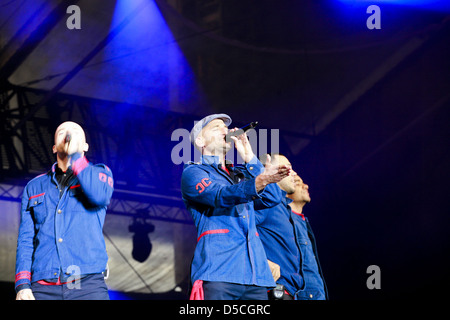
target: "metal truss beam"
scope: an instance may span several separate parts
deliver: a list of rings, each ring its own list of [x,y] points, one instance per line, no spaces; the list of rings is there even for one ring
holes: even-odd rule
[[[189,127],[193,122],[192,117],[151,108],[80,97],[58,93],[32,116],[24,122],[15,135],[10,135],[8,130],[18,121],[46,95],[47,91],[7,85],[0,94],[0,200],[20,202],[22,190],[28,180],[47,170],[56,159],[52,151],[54,129],[63,121],[70,120],[80,123],[85,130],[91,149],[86,155],[92,163],[105,162],[113,171],[115,182],[115,191],[107,213],[185,224],[192,224],[192,219],[184,208],[179,187],[182,167],[174,165],[170,158],[170,136],[172,131],[181,127]],[[127,110],[123,115],[116,114],[120,110]]]
[[[125,190],[116,189],[107,210],[107,214],[111,214],[127,216],[147,220],[153,220],[191,225],[193,221],[190,215],[185,209],[181,199],[167,196],[152,194],[147,194]],[[0,201],[7,201],[20,203],[24,185],[24,181],[9,181],[6,183],[0,183]]]
[[[156,202],[154,201],[136,201],[116,199],[117,193],[114,196],[108,208],[108,214],[116,214],[141,218],[146,219],[177,223],[186,224],[193,224],[193,220],[184,207],[178,206],[183,203],[177,199],[173,201],[169,201],[165,204],[160,204],[161,199]]]
[[[185,208],[181,198],[180,181],[183,166],[173,164],[171,157],[171,150],[177,142],[171,142],[171,135],[174,130],[181,128],[190,129],[197,117],[146,107],[58,93],[35,113],[27,119],[22,118],[47,94],[47,91],[10,85],[0,92],[0,183],[5,183],[7,179],[16,180],[13,184],[23,187],[28,180],[48,170],[55,160],[52,150],[54,129],[63,121],[70,120],[80,123],[85,130],[90,147],[86,156],[92,163],[105,163],[113,170],[115,189],[108,213],[187,224],[191,224],[192,220]],[[10,135],[9,129],[23,119],[23,123],[15,135]],[[0,198],[11,198],[6,188],[0,191]],[[287,146],[280,145],[280,150],[288,150]],[[18,197],[14,201],[21,201]],[[281,137],[280,144],[284,143]]]
[[[134,189],[140,190],[146,186],[156,190],[173,181],[173,174],[181,170],[172,164],[169,151],[171,147],[168,143],[172,131],[183,126],[192,126],[193,121],[190,116],[139,106],[62,94],[58,94],[23,125],[16,135],[10,135],[8,129],[24,116],[46,93],[46,91],[15,86],[11,86],[0,95],[0,117],[2,134],[0,138],[1,163],[6,175],[8,171],[12,177],[16,177],[17,173],[34,174],[47,169],[55,159],[51,151],[54,130],[62,121],[71,120],[79,122],[85,129],[91,148],[87,155],[92,162],[104,162],[114,169],[115,177],[122,182],[121,187],[129,187],[134,181]],[[168,155],[162,159],[161,154]],[[161,172],[162,168],[168,169]]]

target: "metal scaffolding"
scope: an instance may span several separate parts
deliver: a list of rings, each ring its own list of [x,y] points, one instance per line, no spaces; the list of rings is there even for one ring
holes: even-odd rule
[[[0,93],[0,172],[1,178],[0,199],[12,201],[20,201],[20,194],[10,192],[24,186],[26,182],[37,175],[47,171],[55,160],[55,156],[52,151],[54,129],[63,121],[70,120],[80,123],[85,130],[90,149],[86,156],[92,163],[104,163],[112,168],[115,180],[115,192],[108,211],[113,214],[140,215],[146,210],[146,218],[181,223],[193,223],[183,206],[179,185],[182,166],[173,164],[170,160],[170,133],[177,128],[192,126],[190,117],[155,109],[69,95],[58,93],[48,102],[30,115],[29,113],[47,93],[46,91],[10,85]],[[117,114],[118,110],[122,110],[124,114]]]
[[[108,208],[109,213],[192,225],[192,220],[185,208],[181,198],[180,181],[183,165],[173,163],[171,156],[172,149],[179,142],[170,140],[174,130],[182,128],[189,131],[197,117],[159,109],[60,93],[55,93],[46,102],[42,103],[48,96],[48,91],[7,84],[0,89],[0,184],[23,188],[28,181],[37,175],[47,171],[55,161],[55,156],[52,151],[53,135],[58,125],[64,121],[70,120],[81,124],[85,131],[90,148],[86,156],[91,163],[104,163],[112,169],[114,175],[115,189],[111,203]],[[287,141],[293,137],[291,132],[283,132],[279,137],[280,149],[288,156],[292,156]],[[11,201],[20,201],[20,196],[9,191],[10,187],[1,187],[0,192],[0,199]],[[294,135],[296,139],[308,139],[308,137]]]

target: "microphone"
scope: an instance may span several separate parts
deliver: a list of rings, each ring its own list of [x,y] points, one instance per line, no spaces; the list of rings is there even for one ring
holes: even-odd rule
[[[65,143],[69,143],[71,140],[71,134],[69,133],[68,132],[65,138]]]
[[[255,122],[251,122],[248,124],[244,126],[233,132],[228,133],[225,138],[227,142],[230,141],[230,137],[233,136],[237,136],[242,134],[251,129],[255,128],[258,124],[258,123],[256,120]]]

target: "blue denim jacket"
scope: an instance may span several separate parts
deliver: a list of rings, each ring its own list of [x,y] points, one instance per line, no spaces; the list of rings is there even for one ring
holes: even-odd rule
[[[191,268],[191,280],[193,284],[197,280],[226,282],[267,287],[274,287],[275,284],[268,265],[266,255],[255,226],[255,210],[270,207],[277,204],[281,199],[281,193],[275,184],[269,185],[261,192],[257,193],[255,186],[255,177],[263,172],[264,168],[255,156],[250,163],[237,167],[228,167],[230,174],[219,168],[219,158],[214,156],[203,156],[201,164],[190,163],[185,165],[182,175],[181,187],[183,199],[193,218],[197,231],[197,245],[195,250]]]
[[[72,156],[72,168],[74,175],[68,186],[60,190],[55,175],[56,162],[50,171],[35,178],[26,185],[23,193],[21,205],[21,218],[17,246],[15,287],[28,288],[30,283],[44,279],[60,278],[62,283],[76,271],[82,274],[100,273],[105,270],[108,257],[102,232],[107,207],[113,192],[113,179],[111,170],[103,164],[93,165],[78,153]]]
[[[288,292],[297,299],[327,299],[328,295],[317,253],[315,238],[307,218],[292,211],[289,204],[293,201],[286,197],[286,191],[282,191],[282,199],[281,203],[270,209],[260,210],[256,212],[256,221],[259,234],[269,260],[279,265],[281,276],[277,283],[283,284]]]

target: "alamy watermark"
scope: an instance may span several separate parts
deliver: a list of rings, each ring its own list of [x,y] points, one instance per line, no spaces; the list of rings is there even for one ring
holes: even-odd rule
[[[67,7],[66,13],[71,15],[67,18],[66,23],[66,25],[69,30],[77,29],[81,29],[81,10],[79,6],[75,5],[71,5]]]
[[[366,273],[371,275],[366,279],[366,285],[369,290],[377,289],[381,289],[381,270],[379,266],[375,265],[371,265],[367,267]]]
[[[81,29],[81,10],[79,6],[75,5],[71,5],[67,7],[66,13],[71,15],[66,19],[66,25],[69,30]],[[367,8],[366,13],[371,15],[366,19],[366,25],[369,30],[377,29],[381,29],[381,10],[379,6],[375,5],[371,5]]]
[[[70,274],[70,275],[67,279],[67,288],[70,289],[81,289],[81,278],[80,280],[81,275],[81,271],[79,266],[75,265],[70,265],[66,270],[66,274]]]
[[[379,6],[375,5],[371,5],[367,8],[366,13],[371,15],[366,19],[366,25],[369,30],[377,29],[381,29],[381,10]]]
[[[171,155],[171,160],[176,165],[191,162],[197,162],[200,160],[201,154],[193,145],[190,140],[190,132],[186,129],[180,128],[173,131],[171,135],[171,141],[179,142],[172,148]],[[246,132],[246,133],[254,154],[259,158],[259,156],[269,153],[278,153],[280,145],[279,133],[279,129],[252,129]],[[233,146],[226,154],[225,159],[231,161],[236,164],[243,164],[244,162],[242,158],[237,153],[236,149]]]

